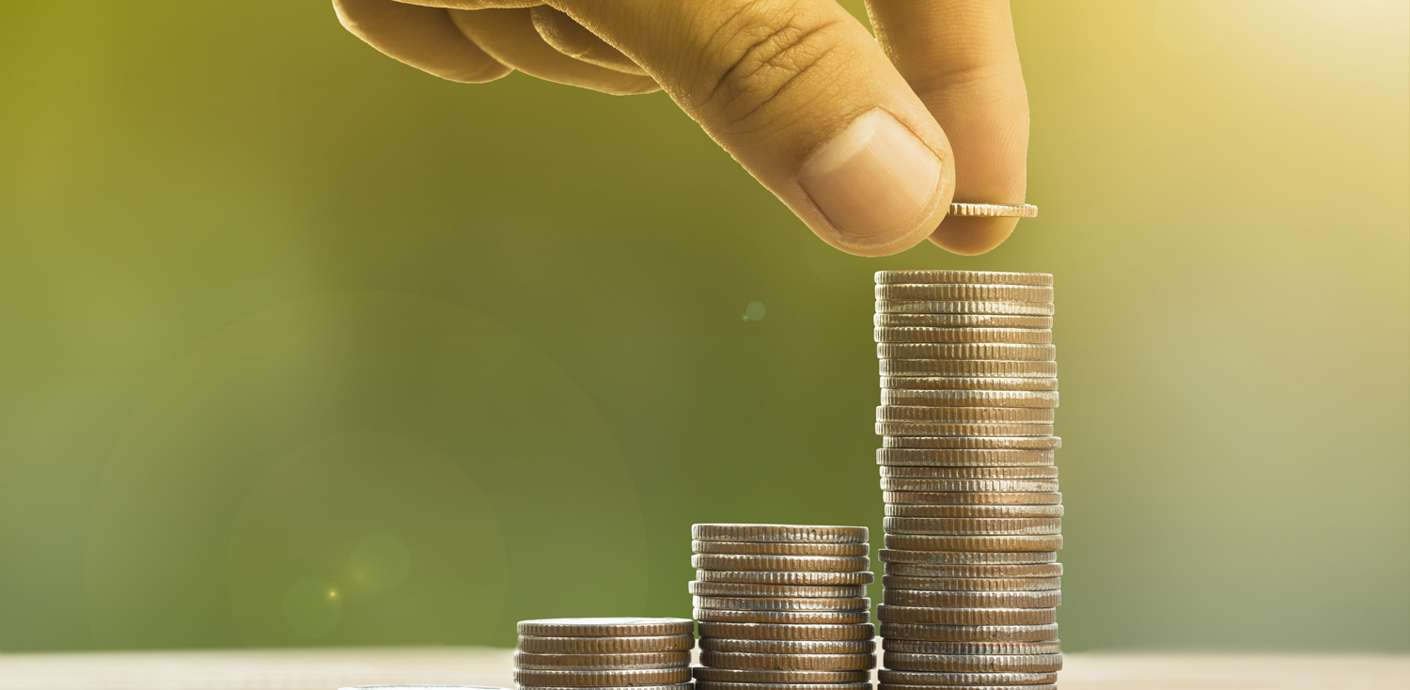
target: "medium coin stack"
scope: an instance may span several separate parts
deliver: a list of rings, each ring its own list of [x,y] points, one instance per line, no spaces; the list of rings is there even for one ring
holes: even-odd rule
[[[636,690],[690,690],[690,653],[694,646],[693,621],[679,618],[563,618],[519,621],[518,626],[519,640],[514,659],[514,679],[519,689],[554,690],[629,688]]]
[[[1061,505],[1054,456],[1061,440],[1051,434],[1058,400],[1055,353],[1052,343],[1053,288],[1051,275],[960,271],[885,271],[876,273],[875,338],[880,359],[881,398],[876,427],[884,442],[877,455],[885,504],[883,603],[877,608],[884,648],[879,690],[919,690],[916,686],[976,688],[1019,685],[1032,690],[1054,687],[1062,664],[1054,609],[1060,604]]]
[[[700,665],[694,669],[697,690],[871,690],[870,673],[875,666],[875,630],[869,621],[871,601],[864,595],[871,581],[866,527],[747,524],[697,524],[692,527],[693,566],[697,568],[697,579],[689,583],[700,636]]]

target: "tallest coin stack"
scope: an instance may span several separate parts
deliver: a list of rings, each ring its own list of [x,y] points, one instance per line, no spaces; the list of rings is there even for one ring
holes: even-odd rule
[[[1033,690],[1054,687],[1061,664],[1054,609],[1060,602],[1061,506],[1053,455],[1061,440],[1051,434],[1058,400],[1055,355],[1051,337],[1053,306],[1052,276],[1045,274],[956,271],[886,271],[877,273],[875,329],[882,387],[876,427],[884,442],[877,455],[885,504],[883,603],[878,610],[884,654],[880,690],[924,690],[916,686],[972,688],[1021,685]]]

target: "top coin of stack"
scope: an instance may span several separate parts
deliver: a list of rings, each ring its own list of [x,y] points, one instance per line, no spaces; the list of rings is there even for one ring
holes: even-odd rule
[[[870,690],[870,670],[875,666],[874,628],[869,622],[870,600],[864,596],[871,580],[866,527],[729,524],[697,524],[692,527],[693,562],[698,578],[690,583],[700,635],[701,665],[694,670],[698,690]]]
[[[690,650],[694,648],[693,621],[675,618],[563,618],[519,621],[518,626],[519,640],[514,659],[514,679],[519,688],[560,690],[568,688],[632,688],[636,690],[690,690]]]
[[[881,370],[881,406],[877,410],[877,432],[885,437],[877,455],[885,504],[885,547],[879,555],[886,568],[879,617],[883,642],[882,690],[915,690],[915,686],[998,686],[1053,687],[1061,665],[1054,611],[1060,600],[1061,565],[1056,563],[1062,511],[1053,454],[1061,441],[1051,433],[1058,402],[1055,349],[1052,343],[1053,288],[1051,275],[960,271],[897,271],[877,273],[875,331]]]

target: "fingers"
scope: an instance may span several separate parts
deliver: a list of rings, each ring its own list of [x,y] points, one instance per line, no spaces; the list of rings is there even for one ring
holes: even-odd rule
[[[618,95],[645,93],[657,90],[659,86],[648,76],[630,74],[581,61],[565,55],[544,41],[535,28],[529,9],[487,9],[483,10],[450,10],[452,18],[463,33],[497,60],[530,75],[556,82],[583,87]]]
[[[902,76],[908,81],[947,134],[954,153],[956,184],[954,199],[962,202],[1012,204],[1024,202],[1029,124],[1027,99],[1007,0],[867,0],[877,38]],[[994,248],[1013,232],[1017,218],[948,217],[938,226],[931,240],[956,254],[979,254]]]
[[[414,6],[386,0],[334,0],[333,5],[341,23],[352,33],[381,52],[399,61],[448,80],[469,83],[489,82],[504,76],[512,70],[483,51],[458,30],[445,10]]]
[[[552,4],[642,66],[708,133],[827,242],[854,254],[881,255],[903,251],[926,238],[943,216],[952,194],[954,175],[951,153],[942,128],[867,32],[833,0],[713,0],[709,2],[667,2],[660,0],[552,0]]]
[[[542,5],[533,8],[531,14],[534,26],[542,39],[560,52],[576,59],[610,69],[631,74],[647,75],[644,71],[630,59],[563,13],[549,6]]]

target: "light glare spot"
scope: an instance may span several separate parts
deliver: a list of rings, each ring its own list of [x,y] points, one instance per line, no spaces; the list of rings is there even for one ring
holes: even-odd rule
[[[744,316],[744,320],[760,321],[764,318],[766,311],[765,305],[757,300],[748,304]]]

